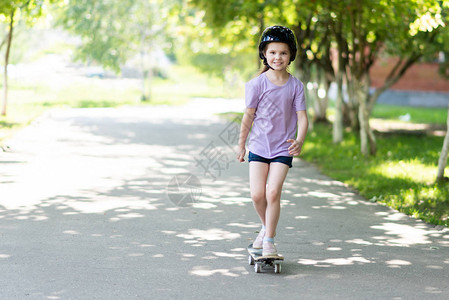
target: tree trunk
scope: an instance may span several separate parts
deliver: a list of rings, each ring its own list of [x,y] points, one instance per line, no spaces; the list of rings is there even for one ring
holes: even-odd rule
[[[341,56],[339,53],[339,65],[336,74],[336,82],[338,87],[337,98],[335,104],[335,116],[333,126],[333,143],[339,143],[343,141],[343,88],[342,71],[340,67],[342,62]]]
[[[148,100],[146,95],[145,92],[145,77],[146,79],[145,70],[145,59],[144,52],[142,44],[141,45],[140,57],[141,79],[141,101],[144,102]]]
[[[14,15],[15,11],[13,10],[11,13],[10,17],[9,32],[7,38],[7,47],[5,53],[4,68],[3,89],[3,101],[2,105],[1,114],[2,116],[6,116],[7,112],[7,108],[8,82],[7,71],[9,60],[10,51],[12,40],[13,35]]]
[[[342,143],[343,139],[344,115],[346,110],[344,102],[343,79],[345,72],[345,60],[343,56],[345,49],[344,43],[343,39],[341,35],[341,23],[339,23],[339,27],[336,27],[335,34],[337,39],[338,49],[338,58],[337,62],[338,64],[335,75],[335,79],[337,86],[337,98],[335,104],[335,117],[333,125],[333,143]]]
[[[359,103],[359,112],[358,112],[360,128],[361,150],[362,154],[366,156],[370,154],[375,155],[377,150],[376,147],[376,141],[373,133],[369,123],[370,116],[369,109],[368,101],[369,97],[368,89],[365,84],[358,80],[354,80],[354,90],[356,96]]]
[[[368,123],[366,119],[366,116],[364,112],[366,111],[366,103],[363,101],[360,102],[358,117],[359,115],[360,132],[361,152],[364,156],[368,154],[368,140],[367,129]]]
[[[357,98],[357,94],[354,85],[354,80],[353,80],[348,76],[348,72],[345,72],[346,92],[348,99],[346,106],[347,111],[346,111],[348,119],[349,119],[351,128],[354,132],[360,129],[359,119],[358,117],[359,105],[359,101]]]
[[[448,108],[447,126],[447,130],[443,144],[442,150],[439,158],[438,165],[437,181],[442,181],[444,178],[444,171],[447,163],[447,159],[449,150],[449,110]]]

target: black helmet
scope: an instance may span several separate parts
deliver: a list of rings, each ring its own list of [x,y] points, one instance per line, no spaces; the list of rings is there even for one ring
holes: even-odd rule
[[[296,40],[294,33],[289,28],[282,26],[272,26],[265,29],[260,39],[259,46],[259,55],[262,60],[264,60],[264,64],[267,65],[266,59],[264,54],[264,50],[266,45],[271,42],[279,42],[286,43],[289,47],[291,53],[290,62],[294,61],[297,53]]]

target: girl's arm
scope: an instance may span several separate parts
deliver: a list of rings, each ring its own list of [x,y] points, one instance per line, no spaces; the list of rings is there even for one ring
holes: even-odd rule
[[[244,162],[245,160],[244,159],[246,152],[245,144],[253,122],[256,109],[257,108],[247,108],[242,119],[240,131],[239,139],[238,143],[237,158],[239,162]]]
[[[296,112],[298,119],[298,127],[297,136],[296,140],[290,139],[286,141],[291,143],[291,146],[287,149],[289,150],[289,154],[295,156],[299,155],[301,152],[304,141],[307,134],[308,126],[308,120],[307,113],[304,109],[304,111],[298,111]]]

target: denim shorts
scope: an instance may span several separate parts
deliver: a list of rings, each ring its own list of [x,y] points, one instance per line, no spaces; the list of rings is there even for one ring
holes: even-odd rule
[[[292,163],[293,157],[284,156],[280,156],[269,159],[265,158],[251,152],[249,152],[248,160],[249,162],[254,161],[261,162],[269,164],[272,162],[277,162],[285,164],[289,166],[289,168],[292,168]]]

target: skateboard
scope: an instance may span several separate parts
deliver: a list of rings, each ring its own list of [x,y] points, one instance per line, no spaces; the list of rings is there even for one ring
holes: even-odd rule
[[[265,267],[269,267],[273,269],[275,273],[280,273],[281,271],[281,264],[280,262],[284,260],[284,257],[279,255],[269,256],[262,256],[262,249],[255,249],[253,248],[253,244],[250,244],[247,248],[249,254],[248,261],[249,265],[254,265],[254,269],[256,273],[261,273],[263,268]]]

